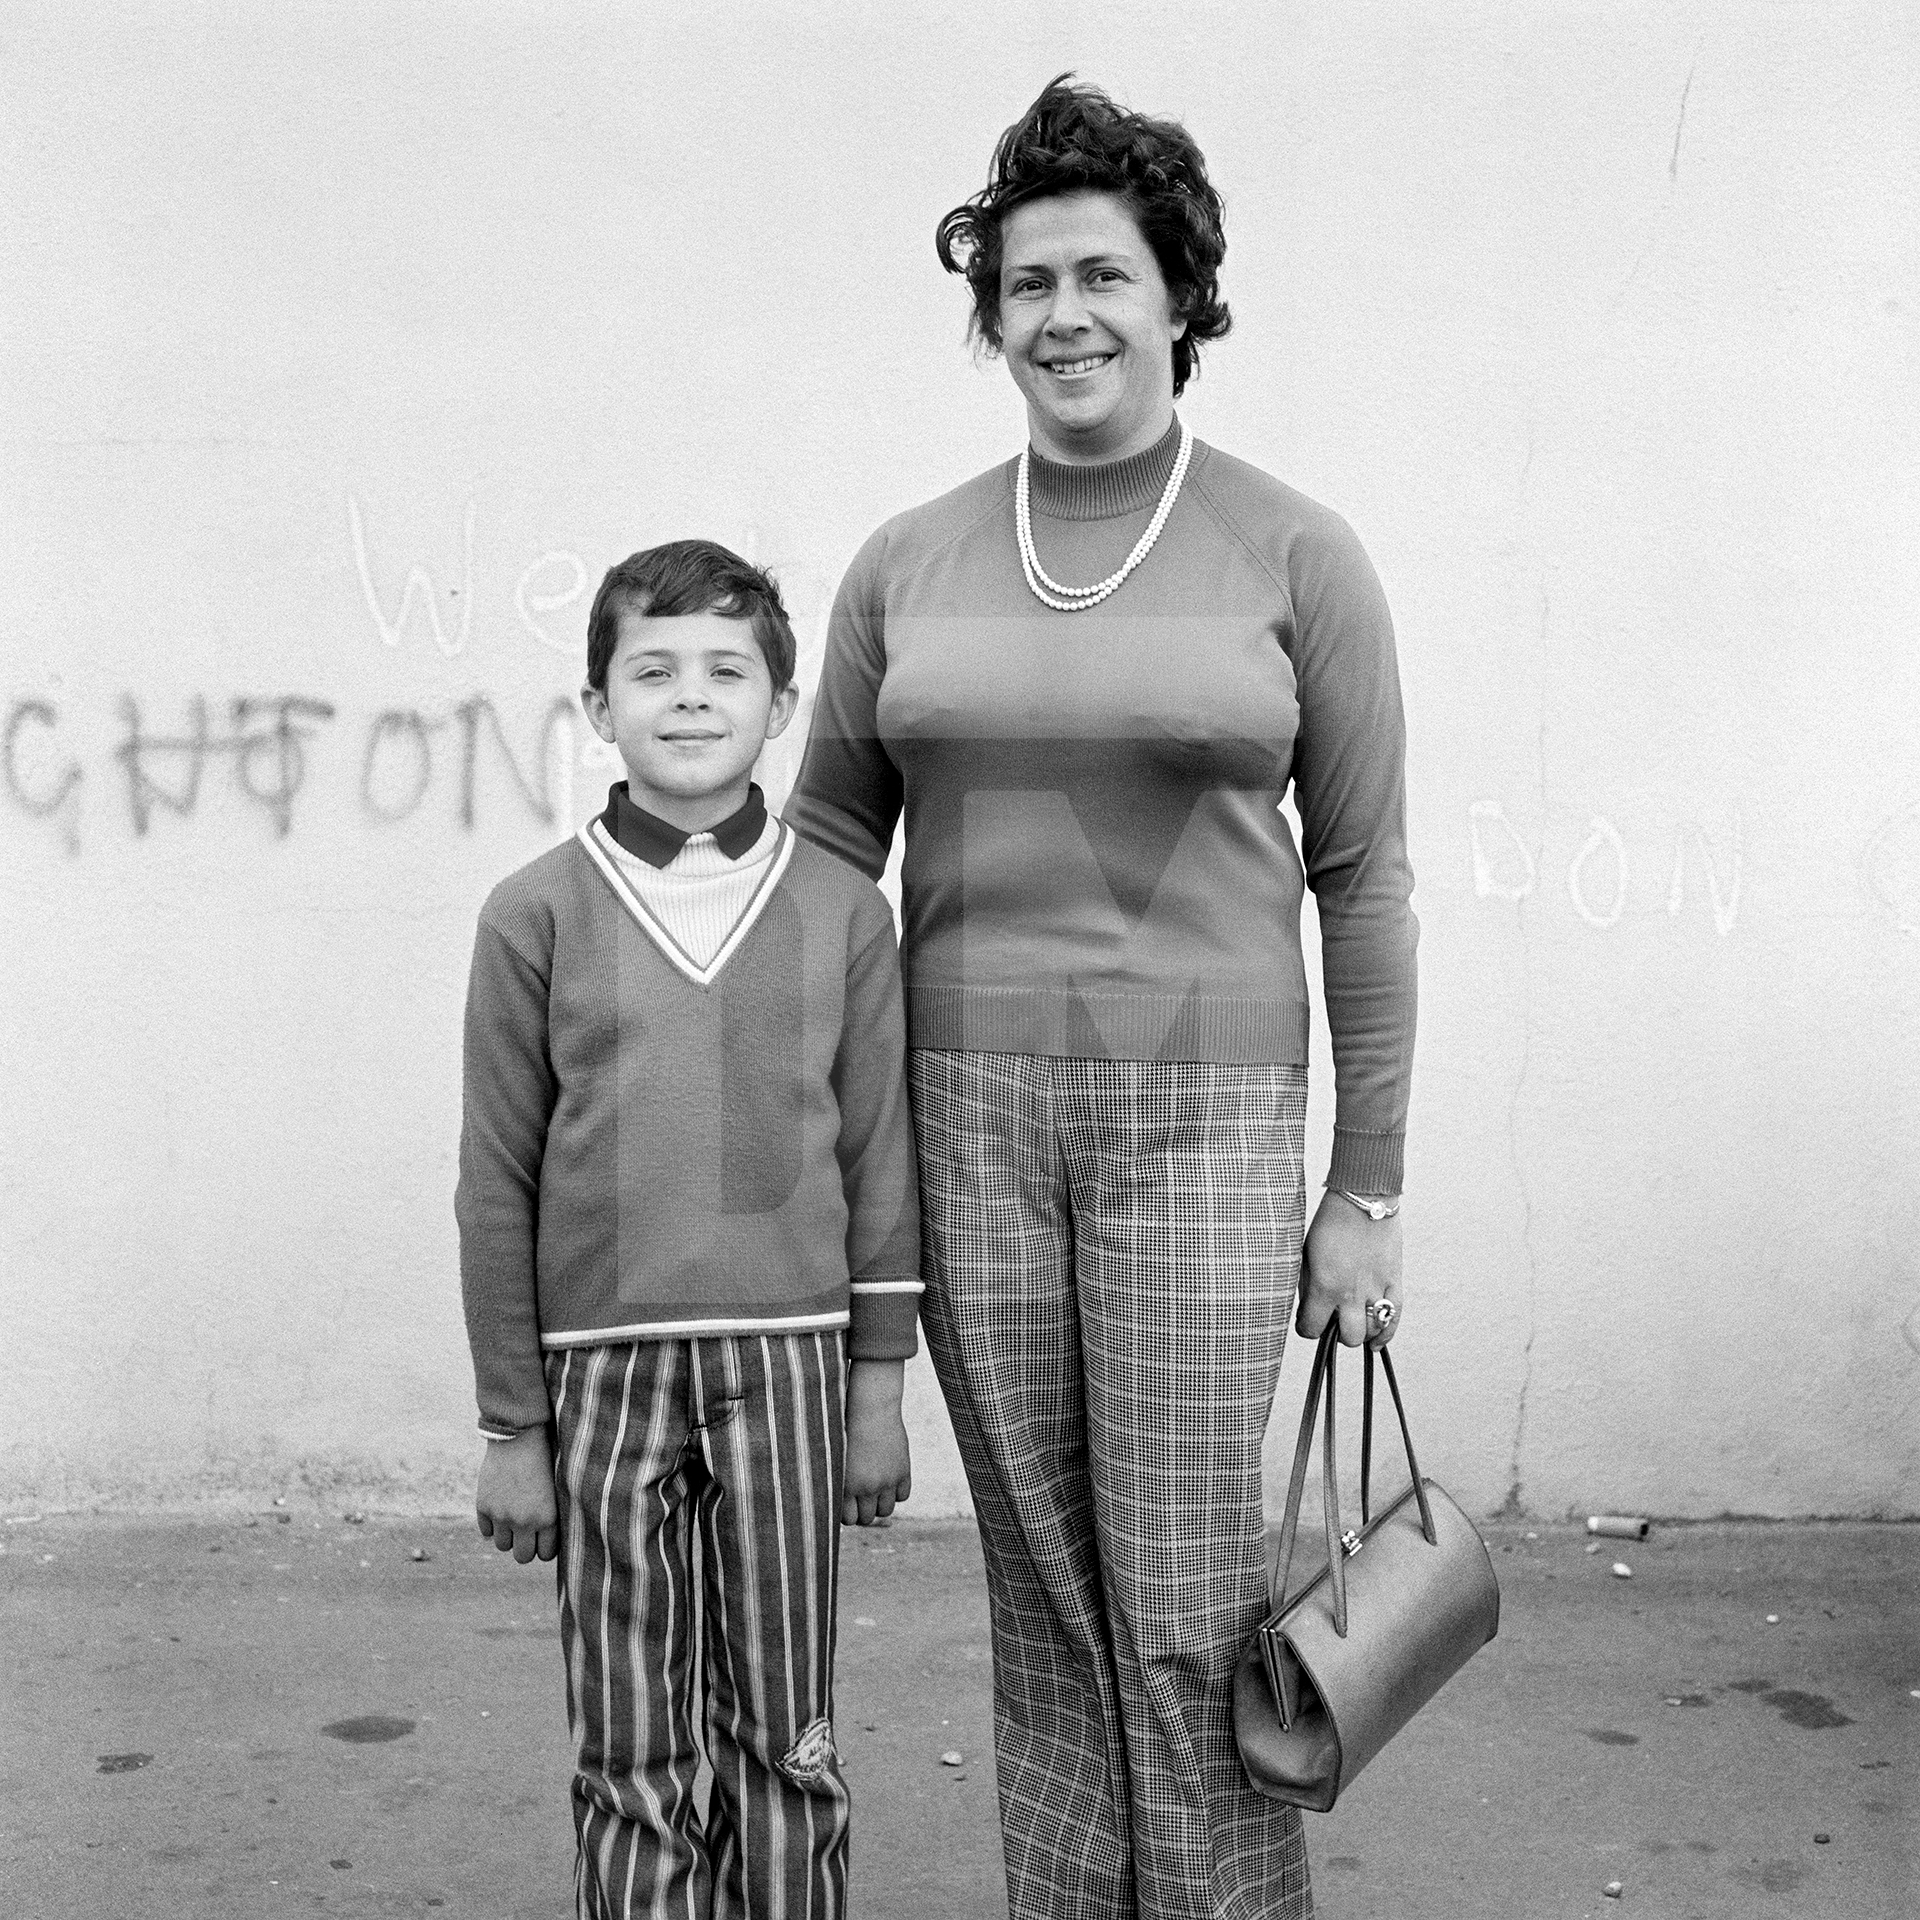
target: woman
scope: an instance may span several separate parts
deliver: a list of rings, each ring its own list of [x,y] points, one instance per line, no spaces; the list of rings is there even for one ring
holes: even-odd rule
[[[1016,459],[883,526],[855,559],[835,605],[809,749],[786,817],[800,831],[877,877],[904,808],[904,952],[927,1244],[926,1327],[977,1507],[990,1589],[1001,1815],[1013,1919],[1249,1920],[1312,1911],[1299,1815],[1249,1788],[1232,1739],[1231,1682],[1238,1651],[1268,1606],[1259,1458],[1302,1258],[1308,1009],[1298,927],[1303,877],[1316,891],[1339,1096],[1329,1189],[1305,1238],[1297,1330],[1385,1339],[1399,1300],[1398,1192],[1413,1028],[1415,931],[1403,831],[1403,730],[1390,620],[1371,567],[1340,519],[1191,436],[1173,412],[1202,344],[1226,332],[1221,206],[1193,140],[1062,76],[999,141],[987,188],[940,223],[939,254],[971,286],[974,332],[1004,359],[1026,402],[1031,446]],[[1305,868],[1277,808],[1291,780],[1303,825]]]

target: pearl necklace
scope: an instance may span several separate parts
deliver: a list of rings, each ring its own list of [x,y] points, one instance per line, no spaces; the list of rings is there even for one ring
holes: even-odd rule
[[[1033,538],[1030,503],[1030,448],[1023,448],[1018,461],[1015,483],[1016,532],[1027,584],[1036,597],[1053,610],[1072,612],[1092,608],[1116,591],[1152,550],[1169,516],[1189,465],[1193,440],[1190,428],[1182,421],[1176,458],[1152,520],[1122,565],[1106,579],[1090,587],[1071,587],[1055,582],[1042,568]]]

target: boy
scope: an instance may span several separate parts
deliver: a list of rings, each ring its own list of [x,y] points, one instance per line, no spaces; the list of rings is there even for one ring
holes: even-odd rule
[[[900,1390],[920,1293],[916,1181],[903,1078],[904,1024],[891,912],[874,885],[769,817],[751,774],[762,745],[793,717],[794,637],[772,580],[714,542],[680,541],[638,553],[608,573],[590,612],[585,712],[627,769],[600,817],[496,887],[481,912],[467,1007],[458,1214],[463,1292],[487,1451],[476,1494],[480,1531],[519,1560],[559,1558],[560,1620],[576,1755],[577,1909],[582,1916],[840,1916],[844,1907],[848,1798],[831,1732],[838,1522],[869,1524],[910,1492]],[[694,1806],[695,1766],[704,1751],[713,1779],[704,1826]]]

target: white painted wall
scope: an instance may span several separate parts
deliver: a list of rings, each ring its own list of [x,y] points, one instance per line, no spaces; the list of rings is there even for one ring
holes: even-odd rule
[[[451,1222],[460,1000],[473,913],[490,881],[552,840],[613,777],[571,723],[542,760],[543,715],[577,685],[588,583],[635,546],[699,530],[781,569],[813,649],[836,575],[873,524],[1015,450],[1021,415],[1006,375],[962,350],[963,295],[933,264],[932,222],[980,181],[992,139],[1050,74],[1069,65],[1193,126],[1229,196],[1234,337],[1211,353],[1187,412],[1200,433],[1340,508],[1363,534],[1397,609],[1409,702],[1424,1001],[1410,1168],[1407,1378],[1430,1468],[1481,1509],[1877,1514],[1920,1507],[1916,972],[1920,959],[1920,672],[1915,665],[1916,22],[1904,5],[1146,4],[1027,6],[259,7],[6,8],[0,282],[5,288],[5,1060],[0,1503],[165,1503],[310,1483],[327,1497],[457,1505],[475,1457]],[[926,1373],[914,1398],[923,1512],[965,1501]],[[208,751],[156,746],[137,770],[190,805],[133,816],[128,732],[187,738],[205,700]],[[283,756],[272,709],[235,721],[234,700],[318,700]]]

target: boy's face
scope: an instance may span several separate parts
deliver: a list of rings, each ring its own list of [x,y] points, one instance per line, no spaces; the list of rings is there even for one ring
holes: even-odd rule
[[[663,618],[626,610],[619,617],[604,690],[582,688],[583,707],[600,738],[617,746],[627,771],[630,797],[637,805],[689,833],[717,825],[744,803],[755,763],[765,740],[782,732],[796,709],[797,691],[791,684],[777,694],[748,620],[709,612]]]

